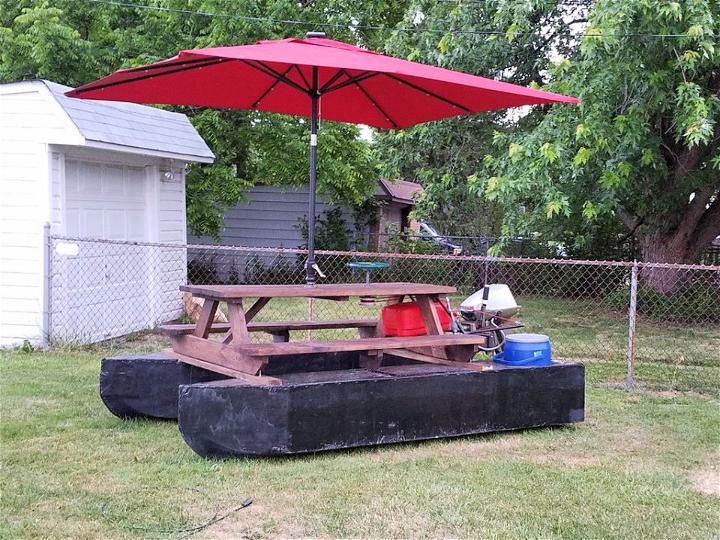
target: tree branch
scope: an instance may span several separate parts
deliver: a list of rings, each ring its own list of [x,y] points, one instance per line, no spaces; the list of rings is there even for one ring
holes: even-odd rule
[[[630,211],[626,209],[620,209],[619,214],[621,219],[628,229],[634,234],[635,231],[640,225],[644,220],[644,218],[641,218]]]
[[[695,195],[689,203],[678,228],[684,228],[692,232],[696,229],[701,219],[705,213],[709,202],[710,202],[718,187],[711,185],[707,185],[694,192]]]
[[[634,225],[627,234],[623,236],[618,243],[621,245],[626,241],[633,236],[638,228],[639,227],[644,224],[644,217],[640,217],[635,219],[635,223]]]

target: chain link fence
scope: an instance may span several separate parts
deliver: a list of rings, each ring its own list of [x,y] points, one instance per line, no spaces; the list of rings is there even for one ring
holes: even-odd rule
[[[451,285],[459,290],[449,301],[456,310],[463,299],[487,283],[507,283],[522,308],[519,317],[526,326],[521,331],[549,334],[555,358],[607,363],[609,376],[632,383],[635,370],[646,369],[646,378],[671,381],[675,378],[689,377],[702,387],[710,372],[712,381],[720,378],[720,266],[496,257],[319,251],[316,258],[327,283],[363,282],[366,274],[347,267],[351,261],[381,261],[389,263],[389,268],[371,273],[372,282],[404,281]],[[171,320],[191,321],[198,308],[178,290],[181,284],[303,284],[306,251],[290,249],[144,243],[55,237],[49,237],[49,325],[51,342],[96,342],[154,328]],[[273,299],[258,315],[257,320],[318,320],[379,317],[381,304],[362,305],[355,299],[345,302],[327,300]],[[351,330],[302,331],[292,339],[328,339],[354,336]],[[256,332],[253,339],[269,339]]]

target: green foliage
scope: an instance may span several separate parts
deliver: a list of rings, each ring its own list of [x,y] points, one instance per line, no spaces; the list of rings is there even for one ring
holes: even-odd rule
[[[343,211],[341,207],[337,206],[331,208],[322,214],[316,217],[315,234],[315,248],[321,250],[349,251],[351,248],[351,244],[349,232],[347,225],[343,217]],[[303,240],[302,248],[307,250],[308,234],[308,228],[307,217],[303,216],[299,221],[298,229],[300,229]]]
[[[330,23],[348,26],[348,30],[334,29],[331,37],[354,41],[376,48],[383,40],[379,32],[350,32],[350,22],[372,26],[393,26],[402,16],[406,3],[378,0],[360,5],[342,0],[294,3],[286,0],[268,0],[231,5],[221,0],[162,0],[151,4],[167,10],[144,10],[125,5],[68,0],[0,0],[0,82],[43,77],[73,87],[101,77],[119,68],[141,65],[174,55],[178,50],[215,45],[252,43],[257,40],[302,36],[318,24]],[[215,165],[192,166],[187,177],[188,222],[195,233],[217,236],[222,225],[223,211],[241,199],[242,193],[256,183],[279,185],[307,184],[309,139],[307,122],[300,118],[252,112],[172,107],[188,115],[217,157]],[[328,199],[359,203],[372,193],[377,177],[376,159],[365,141],[359,139],[358,127],[332,123],[322,123],[320,134],[318,180],[319,191]],[[258,20],[242,20],[235,16],[262,17],[308,21],[307,26],[293,26]],[[182,10],[220,14],[216,16],[187,13]]]
[[[187,278],[189,284],[218,284],[220,281],[217,272],[217,264],[214,256],[198,256],[198,257],[188,260],[187,267]]]
[[[241,283],[248,284],[261,284],[265,285],[276,284],[297,284],[304,283],[305,277],[304,258],[294,258],[282,257],[276,258],[271,261],[264,259],[257,255],[253,255],[247,262],[244,269],[244,279]]]
[[[385,238],[385,244],[382,246],[382,250],[391,253],[429,254],[439,254],[441,251],[437,245],[427,240],[396,231],[394,231]]]
[[[552,68],[552,90],[579,96],[580,106],[555,105],[535,127],[513,133],[500,132],[494,140],[494,149],[479,171],[474,187],[477,194],[502,206],[506,229],[515,233],[536,233],[565,242],[573,249],[602,248],[608,244],[619,244],[628,234],[637,236],[645,259],[693,262],[704,246],[720,233],[720,183],[718,169],[720,63],[717,46],[720,4],[703,0],[688,0],[681,3],[656,0],[607,0],[596,3],[589,17],[589,24],[579,51]],[[649,37],[642,34],[674,34],[675,38]]]

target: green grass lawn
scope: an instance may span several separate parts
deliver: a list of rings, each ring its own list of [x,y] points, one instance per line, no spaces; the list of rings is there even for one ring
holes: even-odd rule
[[[610,363],[588,363],[587,422],[572,427],[537,430],[274,459],[204,460],[183,443],[174,422],[121,421],[107,411],[98,397],[99,360],[108,350],[97,346],[93,349],[48,353],[0,352],[0,424],[2,465],[0,538],[179,538],[187,535],[179,530],[206,522],[216,513],[224,514],[251,496],[254,504],[201,531],[196,538],[259,538],[283,536],[344,537],[609,538],[718,538],[720,502],[718,468],[720,440],[720,407],[712,395],[646,390],[628,393],[612,385],[615,375],[606,369]],[[132,347],[158,347],[156,342],[140,339],[133,343],[115,343],[114,353]]]

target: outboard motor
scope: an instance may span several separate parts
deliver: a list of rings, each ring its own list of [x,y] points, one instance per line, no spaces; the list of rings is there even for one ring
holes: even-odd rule
[[[517,314],[520,309],[509,288],[506,284],[487,284],[480,290],[474,293],[463,301],[460,306],[460,323],[464,332],[469,333],[501,326],[503,322]],[[500,350],[505,342],[505,334],[499,330],[489,335],[488,346],[479,348],[486,352],[494,352]]]

